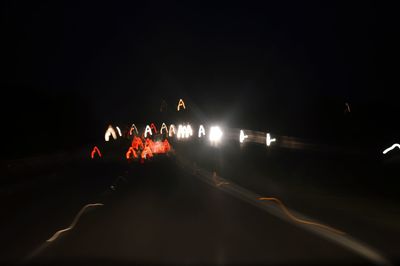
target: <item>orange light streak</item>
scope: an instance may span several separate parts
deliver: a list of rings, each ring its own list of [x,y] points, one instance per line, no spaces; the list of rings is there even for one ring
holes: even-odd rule
[[[341,235],[345,235],[345,233],[344,232],[329,226],[315,222],[305,220],[295,217],[287,208],[282,202],[282,201],[277,198],[271,197],[260,197],[259,200],[270,201],[272,201],[276,203],[289,218],[296,222],[319,227],[323,228],[330,231]]]

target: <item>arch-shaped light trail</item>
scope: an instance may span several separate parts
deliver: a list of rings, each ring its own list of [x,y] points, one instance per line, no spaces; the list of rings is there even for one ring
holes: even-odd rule
[[[395,143],[390,147],[388,148],[383,151],[383,154],[385,154],[397,147],[398,148],[400,149],[400,144],[396,143]]]
[[[174,124],[171,124],[169,128],[169,137],[171,137],[176,134],[176,129]]]
[[[180,111],[181,108],[186,109],[184,101],[181,99],[180,98],[177,106],[177,111]]]
[[[138,158],[137,154],[133,147],[130,147],[127,152],[126,155],[126,159],[130,159],[133,155],[133,158]]]
[[[136,126],[134,125],[136,124],[132,124],[131,128],[129,132],[130,136],[131,135],[133,134],[133,130],[135,130],[137,136],[139,134]]]
[[[102,157],[102,155],[100,151],[97,146],[94,146],[94,147],[91,153],[91,157],[93,160],[96,153],[97,153],[99,157]]]
[[[162,123],[162,125],[160,129],[160,133],[163,134],[163,131],[164,129],[167,134],[168,136],[168,131],[167,127],[165,123]]]
[[[105,141],[109,141],[110,136],[112,136],[114,140],[117,139],[117,135],[114,129],[110,124],[107,130],[106,129],[105,137]]]
[[[151,122],[150,127],[154,132],[156,135],[158,133],[156,127],[154,123],[152,123]]]
[[[144,137],[147,138],[147,134],[148,134],[152,135],[152,131],[150,126],[148,125],[146,125],[145,132],[144,133]]]
[[[201,138],[201,136],[205,136],[206,132],[205,134],[205,129],[203,125],[200,125],[199,128],[198,133],[198,137]]]

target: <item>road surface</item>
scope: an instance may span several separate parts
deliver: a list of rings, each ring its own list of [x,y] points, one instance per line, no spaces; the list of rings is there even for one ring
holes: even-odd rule
[[[225,191],[219,187],[203,181],[193,169],[179,163],[176,156],[162,156],[144,164],[128,163],[122,159],[118,161],[95,161],[85,160],[71,163],[44,174],[36,174],[35,181],[25,183],[2,191],[2,203],[3,215],[0,228],[2,250],[1,259],[3,263],[14,263],[18,262],[59,264],[68,263],[108,264],[113,265],[132,263],[227,264],[233,263],[250,264],[258,263],[271,264],[367,264],[376,262],[340,244],[304,229],[276,216]],[[81,208],[88,203],[100,203],[104,205],[88,209],[83,213],[75,227],[69,231],[61,234],[51,242],[46,241],[58,231],[68,227]],[[184,158],[190,158],[190,154],[185,154]],[[195,164],[195,169],[203,169]],[[187,152],[183,148],[180,152]]]

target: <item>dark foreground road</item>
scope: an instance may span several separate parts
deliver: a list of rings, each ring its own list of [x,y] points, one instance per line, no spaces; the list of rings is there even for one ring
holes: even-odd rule
[[[225,264],[233,263],[250,264],[256,263],[269,264],[367,264],[375,262],[341,245],[282,220],[264,210],[226,192],[221,188],[203,181],[192,169],[182,168],[176,156],[159,158],[144,164],[120,162],[98,162],[85,161],[78,163],[72,163],[54,172],[44,174],[28,185],[5,190],[2,194],[1,245],[1,262],[5,264],[21,262],[28,263],[45,263],[57,265],[61,263],[113,265],[134,263]],[[87,203],[101,203],[105,205],[89,209],[83,214],[74,229],[62,234],[52,242],[46,242],[56,231],[68,227],[79,210]]]

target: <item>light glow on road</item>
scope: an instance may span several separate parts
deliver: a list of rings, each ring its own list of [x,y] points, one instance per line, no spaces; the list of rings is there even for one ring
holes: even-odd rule
[[[104,204],[100,203],[96,203],[92,204],[88,204],[83,207],[78,213],[69,227],[66,228],[58,231],[50,238],[46,241],[48,242],[52,242],[57,239],[60,235],[61,234],[67,231],[71,230],[75,227],[81,216],[85,211],[87,209],[91,207],[104,206]]]
[[[326,225],[315,222],[309,221],[295,217],[287,208],[282,202],[282,201],[277,198],[271,197],[260,197],[259,200],[268,201],[272,201],[279,205],[279,206],[286,215],[292,220],[296,222],[320,227],[338,234],[342,235],[346,234],[344,232]]]
[[[395,143],[390,147],[388,148],[383,151],[383,154],[385,154],[397,147],[398,148],[400,149],[400,144],[396,143]]]

